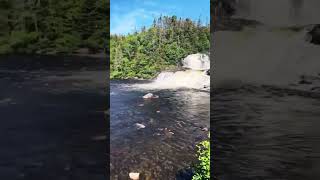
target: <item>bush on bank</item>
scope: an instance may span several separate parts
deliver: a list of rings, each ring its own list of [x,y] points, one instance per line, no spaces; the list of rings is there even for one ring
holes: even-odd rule
[[[210,180],[210,140],[210,136],[209,134],[209,139],[201,142],[197,145],[198,151],[198,157],[199,163],[196,167],[195,169],[195,173],[192,179],[193,180]]]

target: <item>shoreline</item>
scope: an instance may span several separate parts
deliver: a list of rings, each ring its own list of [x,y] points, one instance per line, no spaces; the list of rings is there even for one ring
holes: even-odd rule
[[[66,56],[81,57],[98,58],[108,58],[109,56],[107,53],[102,50],[97,53],[89,53],[88,51],[84,52],[82,49],[78,49],[80,50],[77,50],[72,53],[61,53],[57,52],[39,53],[22,53],[14,52],[10,53],[0,54],[0,57],[5,56]]]
[[[61,70],[65,71],[76,70],[98,70],[109,71],[108,60],[107,58],[95,57],[76,56],[71,54],[67,55],[63,55],[59,54],[55,55],[50,55],[28,54],[23,55],[21,54],[10,54],[6,55],[0,55],[0,69],[21,70],[21,69],[30,70]]]
[[[0,58],[7,57],[16,57],[14,56],[20,57],[24,57],[22,56],[29,57],[76,57],[83,58],[96,59],[100,59],[109,58],[109,56],[108,55],[104,53],[94,54],[79,54],[75,53],[69,54],[49,54],[51,53],[43,54],[39,54],[33,53],[29,54],[17,53],[10,53],[8,54],[0,54]],[[0,60],[1,62],[1,58]]]

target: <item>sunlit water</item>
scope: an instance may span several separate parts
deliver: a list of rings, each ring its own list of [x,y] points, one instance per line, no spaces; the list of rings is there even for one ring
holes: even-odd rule
[[[136,84],[141,82],[117,81],[111,81],[111,91],[110,95],[111,103],[110,125],[111,135],[110,137],[111,179],[128,179],[129,172],[137,172],[141,173],[143,179],[175,179],[179,171],[187,168],[194,163],[196,159],[195,154],[196,150],[195,145],[206,137],[208,132],[203,129],[209,128],[209,93],[204,91],[187,89],[155,90],[150,90],[134,88]],[[150,92],[160,96],[158,99],[143,99],[142,96]],[[139,129],[135,126],[136,122],[145,125],[145,128]]]

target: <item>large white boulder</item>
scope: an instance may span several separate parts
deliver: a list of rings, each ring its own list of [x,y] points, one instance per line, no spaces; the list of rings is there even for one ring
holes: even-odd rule
[[[192,54],[187,56],[186,58],[182,60],[182,63],[184,68],[188,68],[194,70],[209,70],[210,68],[210,61],[209,56],[205,54],[198,53],[196,54]]]

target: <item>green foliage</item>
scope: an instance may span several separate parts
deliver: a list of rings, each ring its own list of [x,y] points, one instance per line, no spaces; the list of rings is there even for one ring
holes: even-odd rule
[[[185,55],[185,50],[176,43],[178,42],[172,42],[174,43],[167,44],[164,48],[165,55],[164,60],[170,65],[174,65],[178,63]]]
[[[0,54],[15,53],[46,53],[50,52],[63,53],[71,53],[78,48],[87,48],[92,52],[96,52],[104,49],[108,39],[107,18],[108,0],[65,0],[61,1],[43,0],[0,0]]]
[[[63,35],[55,40],[55,43],[57,51],[63,53],[70,53],[76,49],[80,44],[81,40],[80,41],[80,37],[74,35],[68,34],[63,34]]]
[[[110,44],[110,57],[111,79],[117,79],[140,78],[147,79],[152,78],[162,70],[167,69],[175,69],[180,63],[183,58],[190,54],[201,52],[209,52],[209,47],[210,31],[208,25],[201,25],[201,23],[196,23],[188,19],[179,19],[175,16],[170,17],[166,16],[162,16],[154,20],[154,24],[147,30],[144,26],[140,32],[136,32],[132,34],[125,35],[111,35]]]
[[[16,52],[17,53],[33,53],[37,51],[40,38],[40,34],[37,32],[14,31],[13,31],[11,33],[0,37],[0,54],[7,54]]]
[[[89,36],[89,37],[86,41],[86,47],[88,47],[92,52],[96,52],[103,47],[102,45],[104,44],[104,40],[103,42],[104,38],[103,37],[98,35],[99,34],[95,34],[91,36]]]
[[[10,37],[3,37],[1,38],[0,39],[0,54],[7,54],[12,52],[12,49],[8,41],[8,38]]]
[[[195,174],[192,179],[193,180],[209,180],[210,178],[210,141],[208,140],[206,140],[201,142],[199,143],[201,144],[197,145],[198,149],[198,156],[199,164],[196,168],[195,170]],[[210,134],[209,137],[210,139]]]

